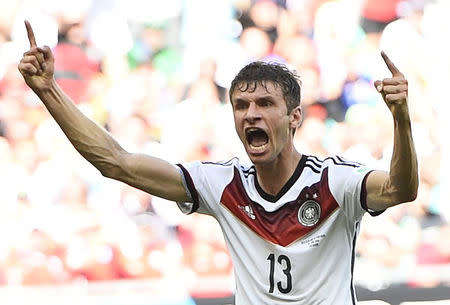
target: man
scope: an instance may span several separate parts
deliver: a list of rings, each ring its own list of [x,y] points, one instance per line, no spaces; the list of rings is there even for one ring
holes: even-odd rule
[[[25,21],[31,48],[25,54],[18,67],[26,83],[39,97],[76,149],[105,176],[119,180],[154,195],[178,202],[179,207],[186,213],[198,212],[211,215],[216,218],[221,226],[235,267],[236,283],[236,304],[356,304],[352,278],[355,244],[360,222],[365,211],[375,215],[394,205],[415,200],[418,186],[417,159],[412,139],[407,100],[407,81],[386,55],[381,54],[393,77],[374,82],[394,118],[394,149],[389,173],[369,170],[357,163],[346,161],[339,157],[331,157],[321,160],[315,157],[303,155],[294,148],[293,136],[302,119],[300,104],[300,88],[297,77],[283,66],[257,62],[244,67],[232,82],[230,94],[236,130],[253,165],[244,167],[236,158],[224,163],[196,162],[176,166],[152,156],[128,153],[104,130],[83,115],[57,86],[53,78],[54,62],[51,50],[47,47],[37,47],[31,25]]]

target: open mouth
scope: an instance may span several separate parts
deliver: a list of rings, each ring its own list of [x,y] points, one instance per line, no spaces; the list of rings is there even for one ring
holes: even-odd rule
[[[258,151],[263,151],[266,147],[268,144],[269,138],[266,132],[260,128],[252,127],[245,130],[246,139],[251,149]]]

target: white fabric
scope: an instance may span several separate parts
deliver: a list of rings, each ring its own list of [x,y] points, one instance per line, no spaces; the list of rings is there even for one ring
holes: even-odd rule
[[[210,215],[216,218],[222,228],[227,245],[235,267],[236,283],[236,305],[261,304],[356,304],[352,279],[354,248],[359,223],[365,211],[361,205],[361,193],[362,181],[370,170],[356,163],[352,163],[337,157],[328,158],[324,160],[309,156],[303,156],[287,187],[277,196],[270,196],[260,189],[256,180],[254,167],[243,165],[236,158],[224,163],[209,163],[195,162],[183,165],[188,191],[198,193],[198,212]],[[320,218],[314,218],[318,213],[313,208],[303,209],[305,201],[314,206],[320,205]],[[179,205],[185,213],[194,212],[195,204]],[[304,212],[303,220],[308,225],[302,225],[300,221],[299,210]]]

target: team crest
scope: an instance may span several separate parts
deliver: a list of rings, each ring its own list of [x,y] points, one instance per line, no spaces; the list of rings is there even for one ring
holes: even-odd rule
[[[298,219],[301,224],[307,227],[309,227],[313,226],[318,223],[321,213],[321,209],[320,204],[313,200],[306,200],[300,207],[298,211]]]

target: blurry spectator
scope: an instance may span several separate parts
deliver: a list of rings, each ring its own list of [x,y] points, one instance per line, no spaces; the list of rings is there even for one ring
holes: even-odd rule
[[[319,156],[325,157],[327,152],[324,141],[326,137],[326,126],[324,120],[321,119],[314,116],[308,116],[302,123],[302,125],[296,133],[295,136],[295,145],[307,154],[311,154],[313,153]]]
[[[440,62],[435,62],[433,58],[435,46],[430,42],[430,34],[424,31],[424,16],[427,0],[411,0],[403,2],[403,9],[401,12],[401,18],[389,24],[382,33],[380,44],[381,48],[389,51],[397,62],[399,67],[404,67],[404,71],[408,74],[410,83],[413,89],[409,95],[411,114],[417,121],[432,120],[432,113],[435,102],[430,98],[431,107],[424,104],[424,100],[428,99],[430,85],[435,76],[442,75]],[[407,47],[408,52],[404,53]]]
[[[244,28],[256,26],[254,22],[251,18],[249,14],[250,9],[252,5],[252,0],[237,0],[233,2],[233,4],[235,13],[235,17],[236,19],[240,24],[243,30]]]
[[[233,271],[231,258],[229,257],[221,231],[212,218],[196,215],[190,215],[194,217],[185,218],[182,224],[178,227],[179,237],[185,253],[185,263],[194,275],[194,282],[193,295],[197,297],[220,297],[227,296],[232,294],[232,289],[229,284]],[[226,281],[215,282],[222,277]]]
[[[227,103],[228,99],[227,89],[219,85],[216,80],[217,64],[214,58],[210,57],[202,59],[200,63],[198,79],[199,80],[203,79],[214,84],[217,90],[217,95],[221,103]],[[186,89],[186,93],[188,93],[191,87],[188,85]],[[187,97],[185,96],[182,98],[184,99]]]
[[[40,24],[36,39],[55,48],[58,82],[87,114],[103,125],[128,149],[156,154],[177,162],[201,159],[218,161],[236,155],[245,158],[241,144],[232,132],[233,120],[227,94],[229,76],[244,64],[254,60],[282,61],[301,75],[304,121],[294,138],[303,151],[320,155],[339,154],[382,169],[389,164],[392,122],[386,119],[384,107],[371,82],[387,72],[379,69],[379,49],[385,49],[409,79],[411,89],[409,98],[420,169],[420,192],[415,203],[391,209],[378,218],[367,218],[361,230],[357,252],[365,277],[359,278],[366,285],[403,281],[415,286],[433,286],[442,284],[439,273],[425,267],[450,264],[450,209],[447,203],[449,151],[447,105],[441,91],[450,83],[450,50],[445,38],[450,34],[449,1],[402,0],[363,1],[359,4],[346,0],[228,1],[167,1],[156,6],[154,1],[96,1],[62,2],[50,9],[47,1],[14,1],[0,1],[0,184],[3,188],[0,209],[0,284],[28,285],[118,279],[194,279],[193,284],[213,277],[223,277],[224,281],[212,288],[223,294],[232,292],[231,266],[217,227],[201,216],[185,217],[161,207],[168,205],[140,191],[111,182],[99,184],[100,174],[89,169],[72,150],[58,128],[25,86],[17,70],[17,50],[22,48],[24,35],[22,19],[29,16]],[[192,290],[201,295],[203,286],[194,284]],[[178,228],[179,243],[174,237],[173,228]],[[53,185],[43,192],[42,184]],[[136,34],[133,48],[131,32]],[[173,292],[175,284],[166,290]]]
[[[260,29],[255,27],[250,27],[243,30],[240,39],[240,44],[244,53],[248,56],[248,61],[263,60],[267,59],[272,52],[272,43],[267,33]]]
[[[145,125],[142,131],[146,132],[147,141],[151,139],[156,140],[160,139],[164,115],[173,107],[178,92],[175,92],[168,87],[164,75],[159,71],[148,65],[141,65],[127,75],[119,82],[115,83],[105,92],[103,97],[106,110],[108,113],[108,125],[113,132],[121,133],[122,125],[127,118],[131,116],[135,116],[142,121],[141,123]],[[127,134],[119,137],[127,144]],[[139,148],[144,150],[144,147]]]
[[[177,104],[166,119],[162,132],[161,140],[162,144],[166,146],[168,151],[173,151],[175,160],[206,160],[210,159],[210,148],[213,137],[213,133],[217,119],[223,114],[220,111],[221,105],[215,84],[210,81],[203,79],[198,79],[190,89],[186,99]]]
[[[328,1],[318,8],[315,19],[314,30],[314,38],[317,48],[317,59],[319,68],[321,72],[320,77],[320,99],[327,111],[329,116],[337,121],[344,121],[345,108],[341,99],[342,91],[347,75],[347,68],[345,64],[347,55],[353,44],[358,41],[357,20],[357,12],[350,4],[343,1]]]
[[[399,3],[404,0],[366,0],[361,3],[363,3],[361,11],[361,19],[360,23],[362,27],[366,33],[381,33],[388,24],[396,19],[398,15],[397,15]]]
[[[441,279],[441,273],[432,270],[433,266],[437,266],[441,265],[444,266],[450,264],[450,249],[449,242],[450,226],[448,223],[441,226],[427,228],[422,234],[422,240],[416,252],[416,263],[417,265],[408,281],[408,285],[415,287],[435,287],[439,285],[446,284],[446,281]]]
[[[94,73],[99,71],[99,63],[89,56],[86,48],[88,47],[84,25],[85,15],[85,11],[80,14],[74,16],[62,13],[59,17],[58,42],[53,51],[55,58],[55,78],[62,89],[66,91],[69,96],[73,99],[75,103],[80,103],[85,101],[85,94],[90,80]]]
[[[261,1],[256,1],[251,7],[249,11],[249,16],[254,25],[262,30],[267,33],[267,34],[270,39],[271,43],[274,43],[278,37],[277,28],[278,23],[281,12],[282,11],[275,1],[267,0]]]
[[[128,53],[128,61],[131,68],[135,68],[139,65],[144,63],[151,64],[156,70],[161,71],[169,80],[180,69],[181,61],[181,54],[175,47],[170,45],[167,37],[168,35],[168,25],[164,24],[149,24],[143,25],[141,29],[139,29],[137,38],[132,49]]]

